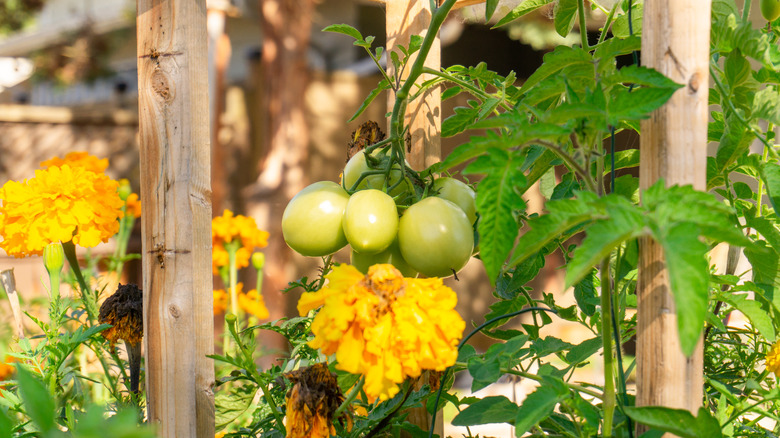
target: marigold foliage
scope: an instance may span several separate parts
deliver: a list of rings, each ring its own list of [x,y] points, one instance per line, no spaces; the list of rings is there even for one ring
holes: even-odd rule
[[[217,217],[212,220],[212,264],[214,274],[218,274],[220,267],[229,265],[229,255],[225,245],[235,242],[239,242],[240,246],[237,251],[236,258],[237,269],[249,266],[249,260],[255,248],[262,248],[267,246],[268,233],[259,229],[254,219],[240,215],[234,216],[232,211],[226,209],[222,216]]]
[[[93,247],[101,242],[105,242],[118,231],[122,202],[117,193],[118,183],[103,174],[90,171],[83,167],[75,167],[65,164],[35,171],[35,177],[21,182],[9,181],[0,188],[0,236],[4,237],[0,245],[8,254],[18,258],[41,254],[45,246],[52,242],[64,242],[71,241],[83,247]]]
[[[424,369],[441,371],[452,365],[457,358],[457,344],[465,327],[464,321],[454,309],[457,302],[457,295],[438,278],[421,279],[405,278],[393,265],[373,265],[365,276],[351,265],[339,265],[327,276],[328,284],[317,292],[304,294],[298,304],[299,314],[304,315],[315,308],[323,306],[310,326],[315,337],[309,344],[313,348],[320,349],[325,356],[335,354],[338,361],[337,368],[352,373],[365,375],[364,391],[372,402],[375,398],[386,401],[399,391],[398,385],[408,377],[418,377]]]
[[[87,152],[80,151],[78,152],[70,152],[64,158],[55,157],[40,163],[41,168],[54,167],[59,167],[66,164],[72,167],[80,167],[92,172],[98,173],[103,173],[107,168],[109,164],[108,158],[100,159],[87,153]]]
[[[766,366],[767,370],[774,373],[778,377],[780,377],[780,341],[777,341],[772,347],[766,356]]]

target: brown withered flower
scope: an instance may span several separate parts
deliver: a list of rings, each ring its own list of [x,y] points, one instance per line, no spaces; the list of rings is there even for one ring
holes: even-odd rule
[[[338,418],[333,418],[338,408],[345,399],[337,383],[336,375],[330,371],[325,363],[318,363],[283,375],[293,384],[287,394],[286,425],[287,433],[286,438],[327,438],[336,433],[333,423],[334,420],[345,422],[347,429],[351,428],[351,417],[347,414],[343,414]]]
[[[358,127],[350,136],[351,140],[348,146],[348,153],[347,160],[359,151],[384,139],[386,135],[381,129],[379,125],[376,121],[367,121]]]
[[[134,284],[120,285],[116,292],[105,300],[99,309],[99,323],[108,324],[112,326],[102,332],[103,337],[110,341],[112,348],[120,339],[125,341],[126,345],[130,370],[130,393],[138,394],[139,385],[141,352],[141,342],[143,335],[143,298],[142,291]]]

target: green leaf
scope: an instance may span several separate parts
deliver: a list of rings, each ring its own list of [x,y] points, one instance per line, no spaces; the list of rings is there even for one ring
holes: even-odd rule
[[[612,126],[617,126],[620,121],[629,120],[639,120],[648,118],[652,112],[659,108],[669,100],[676,90],[669,88],[643,88],[645,87],[631,91],[627,88],[619,88],[611,91],[611,99],[608,104],[608,123]]]
[[[495,11],[498,5],[499,1],[500,0],[486,0],[485,13],[485,21],[488,22],[491,18]]]
[[[689,223],[681,223],[654,234],[655,239],[662,245],[670,282],[671,289],[676,305],[680,343],[683,352],[687,357],[692,354],[701,335],[706,315],[709,295],[709,266],[706,257],[709,247],[699,240],[700,231],[696,225]]]
[[[362,34],[358,30],[351,26],[346,24],[333,24],[323,29],[323,32],[331,32],[338,33],[350,36],[359,41],[364,41]]]
[[[639,86],[645,86],[649,87],[676,90],[683,87],[683,85],[675,82],[656,70],[641,66],[631,65],[623,68],[605,78],[608,82],[613,83],[633,84]]]
[[[601,337],[597,337],[586,340],[575,346],[571,347],[569,351],[566,355],[566,360],[568,363],[573,365],[585,361],[601,349],[603,341]]]
[[[642,423],[656,429],[674,434],[684,438],[696,438],[707,437],[717,438],[722,436],[721,430],[716,420],[703,408],[699,409],[698,417],[695,417],[687,410],[653,406],[646,406],[642,407],[624,407],[625,414],[635,421]]]
[[[372,90],[352,117],[348,120],[349,122],[353,121],[362,114],[373,101],[384,91],[390,89],[390,85],[386,79],[381,80],[376,88]]]
[[[480,157],[465,169],[462,173],[482,173],[487,176],[479,182],[476,201],[480,218],[478,224],[480,256],[493,286],[501,269],[511,250],[518,233],[518,228],[515,213],[526,208],[519,189],[525,186],[525,178],[520,169],[523,157],[519,153],[496,149],[489,149],[487,155]]]
[[[590,204],[597,198],[594,194],[587,192],[580,192],[575,198],[548,202],[545,206],[549,212],[529,222],[531,229],[521,236],[510,261],[508,266],[515,266],[540,250],[550,242],[572,228],[594,218],[599,211]]]
[[[760,303],[753,299],[748,298],[747,294],[728,293],[722,296],[723,300],[744,314],[751,322],[754,327],[767,339],[775,339],[776,334],[772,319],[765,309],[763,309]]]
[[[598,278],[596,269],[592,269],[590,274],[586,275],[580,282],[575,285],[574,290],[574,296],[578,306],[583,313],[588,316],[593,316],[595,313],[596,307],[601,302],[599,301],[596,289],[600,283]]]
[[[42,433],[47,434],[57,430],[55,419],[55,405],[54,400],[47,390],[43,383],[33,376],[24,366],[17,364],[17,380],[19,388],[19,394],[24,403],[26,413],[32,420]]]
[[[569,47],[561,45],[556,47],[553,51],[544,55],[542,64],[524,83],[520,90],[523,94],[538,84],[543,80],[557,73],[567,67],[580,65],[591,68],[590,65],[592,58],[588,52],[579,47]]]
[[[765,88],[755,93],[753,104],[753,111],[752,115],[754,119],[758,118],[763,119],[775,124],[780,124],[780,93],[771,88]]]
[[[618,38],[609,38],[596,46],[593,58],[598,59],[599,65],[599,71],[603,72],[610,68],[614,68],[615,64],[615,57],[625,55],[641,49],[641,39],[635,35],[624,39]]]
[[[0,438],[13,438],[14,425],[12,421],[4,411],[0,409]]]
[[[557,33],[563,37],[566,37],[571,31],[573,27],[577,12],[578,2],[577,0],[559,0],[554,9],[554,25]]]
[[[590,273],[592,268],[608,255],[623,242],[637,237],[643,234],[646,222],[642,211],[631,204],[625,198],[612,194],[602,198],[606,204],[608,218],[597,221],[587,228],[586,237],[574,252],[572,259],[568,265],[565,280],[565,288],[572,286],[581,280],[586,274]]]
[[[767,191],[773,208],[776,212],[780,211],[777,207],[780,207],[780,165],[770,162],[764,165],[761,172],[761,177],[766,185]]]
[[[537,9],[554,1],[555,0],[526,0],[522,2],[494,25],[493,28],[499,27],[507,24]]]
[[[515,418],[515,437],[521,437],[535,425],[550,415],[558,404],[569,397],[569,391],[565,384],[559,379],[551,377],[545,377],[540,387],[526,397],[519,409]]]
[[[534,340],[531,346],[531,350],[534,352],[536,357],[541,358],[556,353],[569,350],[573,345],[560,339],[550,336]]]
[[[446,118],[442,123],[442,127],[441,136],[445,138],[453,136],[467,129],[479,117],[479,107],[454,107],[454,114]]]
[[[513,299],[507,299],[499,301],[490,305],[490,312],[485,316],[485,320],[488,321],[499,316],[509,314],[520,310],[529,303],[524,295],[517,294]],[[505,324],[511,320],[511,318],[505,318],[503,319],[491,324],[484,329],[486,330],[491,330]]]
[[[626,13],[621,15],[616,18],[611,28],[613,35],[617,38],[628,38],[631,34],[629,26],[628,15],[627,10]],[[634,36],[640,36],[642,32],[643,6],[642,3],[634,2],[631,18],[631,22]]]
[[[514,402],[503,396],[489,396],[481,399],[464,409],[453,418],[452,424],[456,426],[469,426],[493,423],[507,423],[514,424],[514,420],[520,408]]]
[[[476,356],[468,359],[467,366],[468,370],[473,379],[471,389],[473,393],[496,382],[501,376],[500,363],[497,357]]]
[[[217,431],[221,430],[233,422],[248,409],[254,398],[258,388],[247,385],[241,387],[235,388],[228,392],[220,391],[215,394],[215,405],[216,415],[215,422]]]

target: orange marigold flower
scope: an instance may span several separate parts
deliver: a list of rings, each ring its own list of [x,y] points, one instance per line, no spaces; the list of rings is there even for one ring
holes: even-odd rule
[[[224,289],[213,290],[213,315],[219,315],[225,312],[227,309],[229,301],[229,295]]]
[[[246,293],[237,295],[238,306],[246,312],[253,315],[261,320],[268,318],[270,315],[262,296],[255,288]]]
[[[11,363],[15,362],[15,358],[7,355],[5,358],[5,362],[0,363],[0,381],[10,380],[16,369]]]
[[[142,209],[138,194],[132,192],[128,197],[126,201],[126,205],[125,216],[132,216],[136,218],[140,217],[142,213]]]
[[[255,248],[262,248],[267,246],[268,233],[259,229],[254,219],[240,215],[234,216],[232,211],[226,209],[222,216],[212,219],[212,262],[214,274],[218,274],[220,267],[229,265],[229,256],[225,244],[240,244],[236,256],[237,269],[249,266],[249,260]]]
[[[286,438],[328,438],[336,433],[333,423],[335,412],[344,399],[337,382],[336,375],[330,372],[326,363],[319,363],[283,375],[294,384],[287,394],[286,413],[285,423],[287,431]],[[351,418],[345,414],[336,420],[346,421],[347,429],[351,428]]]
[[[438,278],[421,279],[405,278],[392,264],[373,265],[365,276],[351,265],[339,265],[327,276],[328,284],[317,292],[304,294],[298,304],[299,314],[304,315],[316,308],[322,306],[311,327],[315,337],[309,344],[312,348],[320,349],[324,355],[336,354],[337,368],[356,374],[365,374],[364,390],[371,403],[377,396],[381,401],[391,398],[399,391],[398,385],[408,377],[418,377],[424,369],[443,371],[457,360],[457,344],[465,327],[464,321],[454,309],[457,302],[456,294]]]
[[[35,171],[35,177],[21,182],[9,181],[0,188],[0,236],[4,237],[0,245],[8,254],[18,258],[41,254],[45,246],[52,242],[64,242],[71,241],[83,247],[93,247],[101,242],[105,242],[118,231],[122,202],[117,193],[118,183],[105,175],[65,164]]]
[[[87,152],[80,151],[78,152],[71,152],[66,155],[64,159],[57,157],[41,162],[40,165],[42,168],[53,167],[58,167],[66,164],[72,167],[80,167],[92,172],[101,173],[107,169],[109,162],[107,158],[100,159],[87,153]]]
[[[769,352],[767,353],[765,361],[767,370],[773,372],[776,376],[780,377],[780,341],[777,341],[771,348]]]

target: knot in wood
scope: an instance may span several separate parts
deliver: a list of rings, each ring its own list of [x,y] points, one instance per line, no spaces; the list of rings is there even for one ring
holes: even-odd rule
[[[690,93],[697,93],[700,86],[701,79],[701,76],[699,72],[695,72],[690,78],[688,82],[688,88]]]
[[[178,306],[172,304],[168,306],[168,310],[170,314],[174,319],[178,319],[181,315],[181,311],[179,310]]]
[[[173,90],[169,83],[170,81],[166,74],[156,68],[151,77],[151,86],[156,96],[157,96],[167,103],[173,100],[174,96]]]

